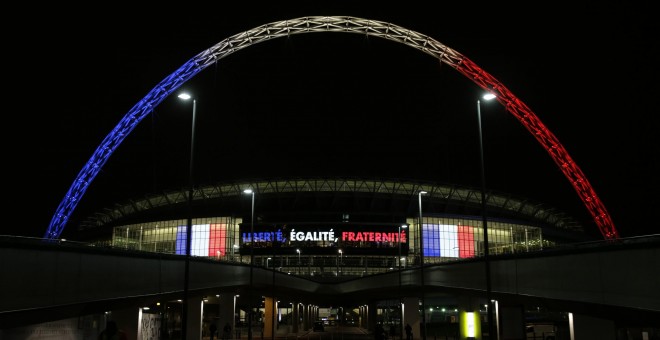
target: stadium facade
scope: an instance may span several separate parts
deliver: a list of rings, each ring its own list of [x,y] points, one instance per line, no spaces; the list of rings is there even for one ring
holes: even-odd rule
[[[119,204],[93,215],[80,224],[81,231],[103,231],[105,236],[96,239],[94,243],[120,248],[161,253],[186,254],[188,218],[191,218],[191,255],[226,261],[250,262],[254,255],[253,264],[314,278],[363,276],[411,266],[444,262],[484,256],[484,236],[481,191],[473,188],[413,181],[334,178],[297,178],[224,183],[194,188],[192,202],[188,198],[188,190],[166,192]],[[583,228],[571,217],[547,205],[488,191],[486,195],[486,215],[489,250],[491,255],[531,251],[586,239]],[[245,194],[245,189],[251,189],[254,194]]]

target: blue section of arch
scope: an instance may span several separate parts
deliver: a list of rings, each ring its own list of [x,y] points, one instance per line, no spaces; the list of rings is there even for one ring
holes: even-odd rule
[[[112,131],[108,134],[76,177],[57,209],[44,236],[47,239],[57,239],[63,231],[71,215],[87,189],[114,151],[141,121],[150,113],[166,98],[183,84],[204,69],[199,61],[205,53],[201,53],[187,62],[160,83],[153,89],[126,114]]]

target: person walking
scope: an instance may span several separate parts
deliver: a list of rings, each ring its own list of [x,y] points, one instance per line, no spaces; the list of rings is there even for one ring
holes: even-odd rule
[[[411,340],[413,339],[412,328],[410,325],[411,324],[406,324],[405,328],[406,338],[407,340]]]
[[[216,336],[217,328],[216,323],[214,322],[212,322],[209,328],[210,332],[210,340],[214,340],[215,334]]]
[[[223,326],[222,340],[229,340],[231,336],[231,330],[232,328],[229,322],[228,322]]]

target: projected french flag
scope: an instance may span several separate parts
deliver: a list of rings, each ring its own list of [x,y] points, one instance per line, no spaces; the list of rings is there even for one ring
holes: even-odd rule
[[[194,256],[217,257],[226,255],[226,237],[227,229],[226,224],[200,224],[192,226],[191,250],[190,254]],[[177,226],[176,245],[176,254],[182,255],[186,255],[187,251],[187,226]]]
[[[442,257],[469,258],[475,256],[474,231],[475,227],[458,225],[434,224],[423,224],[422,232],[423,236],[424,256],[431,257]]]

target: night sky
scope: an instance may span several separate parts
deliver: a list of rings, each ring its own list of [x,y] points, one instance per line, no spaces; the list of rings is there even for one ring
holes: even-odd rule
[[[657,20],[651,10],[631,5],[551,7],[514,7],[465,5],[453,8],[440,4],[406,2],[395,6],[310,5],[289,9],[284,5],[235,4],[223,11],[216,8],[162,8],[147,12],[119,6],[100,11],[58,7],[42,11],[49,16],[27,15],[5,46],[5,79],[18,99],[5,113],[5,161],[10,220],[0,234],[41,237],[72,182],[104,138],[140,99],[192,57],[230,36],[272,22],[308,16],[349,16],[388,22],[427,35],[462,54],[500,81],[531,109],[554,134],[581,169],[608,210],[621,237],[659,233],[656,212],[658,184],[657,106],[653,101],[659,92]],[[194,179],[200,185],[227,181],[322,176],[417,180],[480,187],[477,101],[483,93],[478,86],[452,68],[415,49],[376,37],[343,33],[309,33],[259,43],[225,57],[180,87],[198,98]],[[192,105],[176,98],[177,91],[153,110],[113,154],[81,200],[65,233],[75,230],[78,220],[115,203],[161,191],[179,189],[187,185]],[[575,216],[590,233],[600,235],[582,201],[549,155],[521,124],[497,102],[481,102],[487,188],[491,190],[539,201]]]

